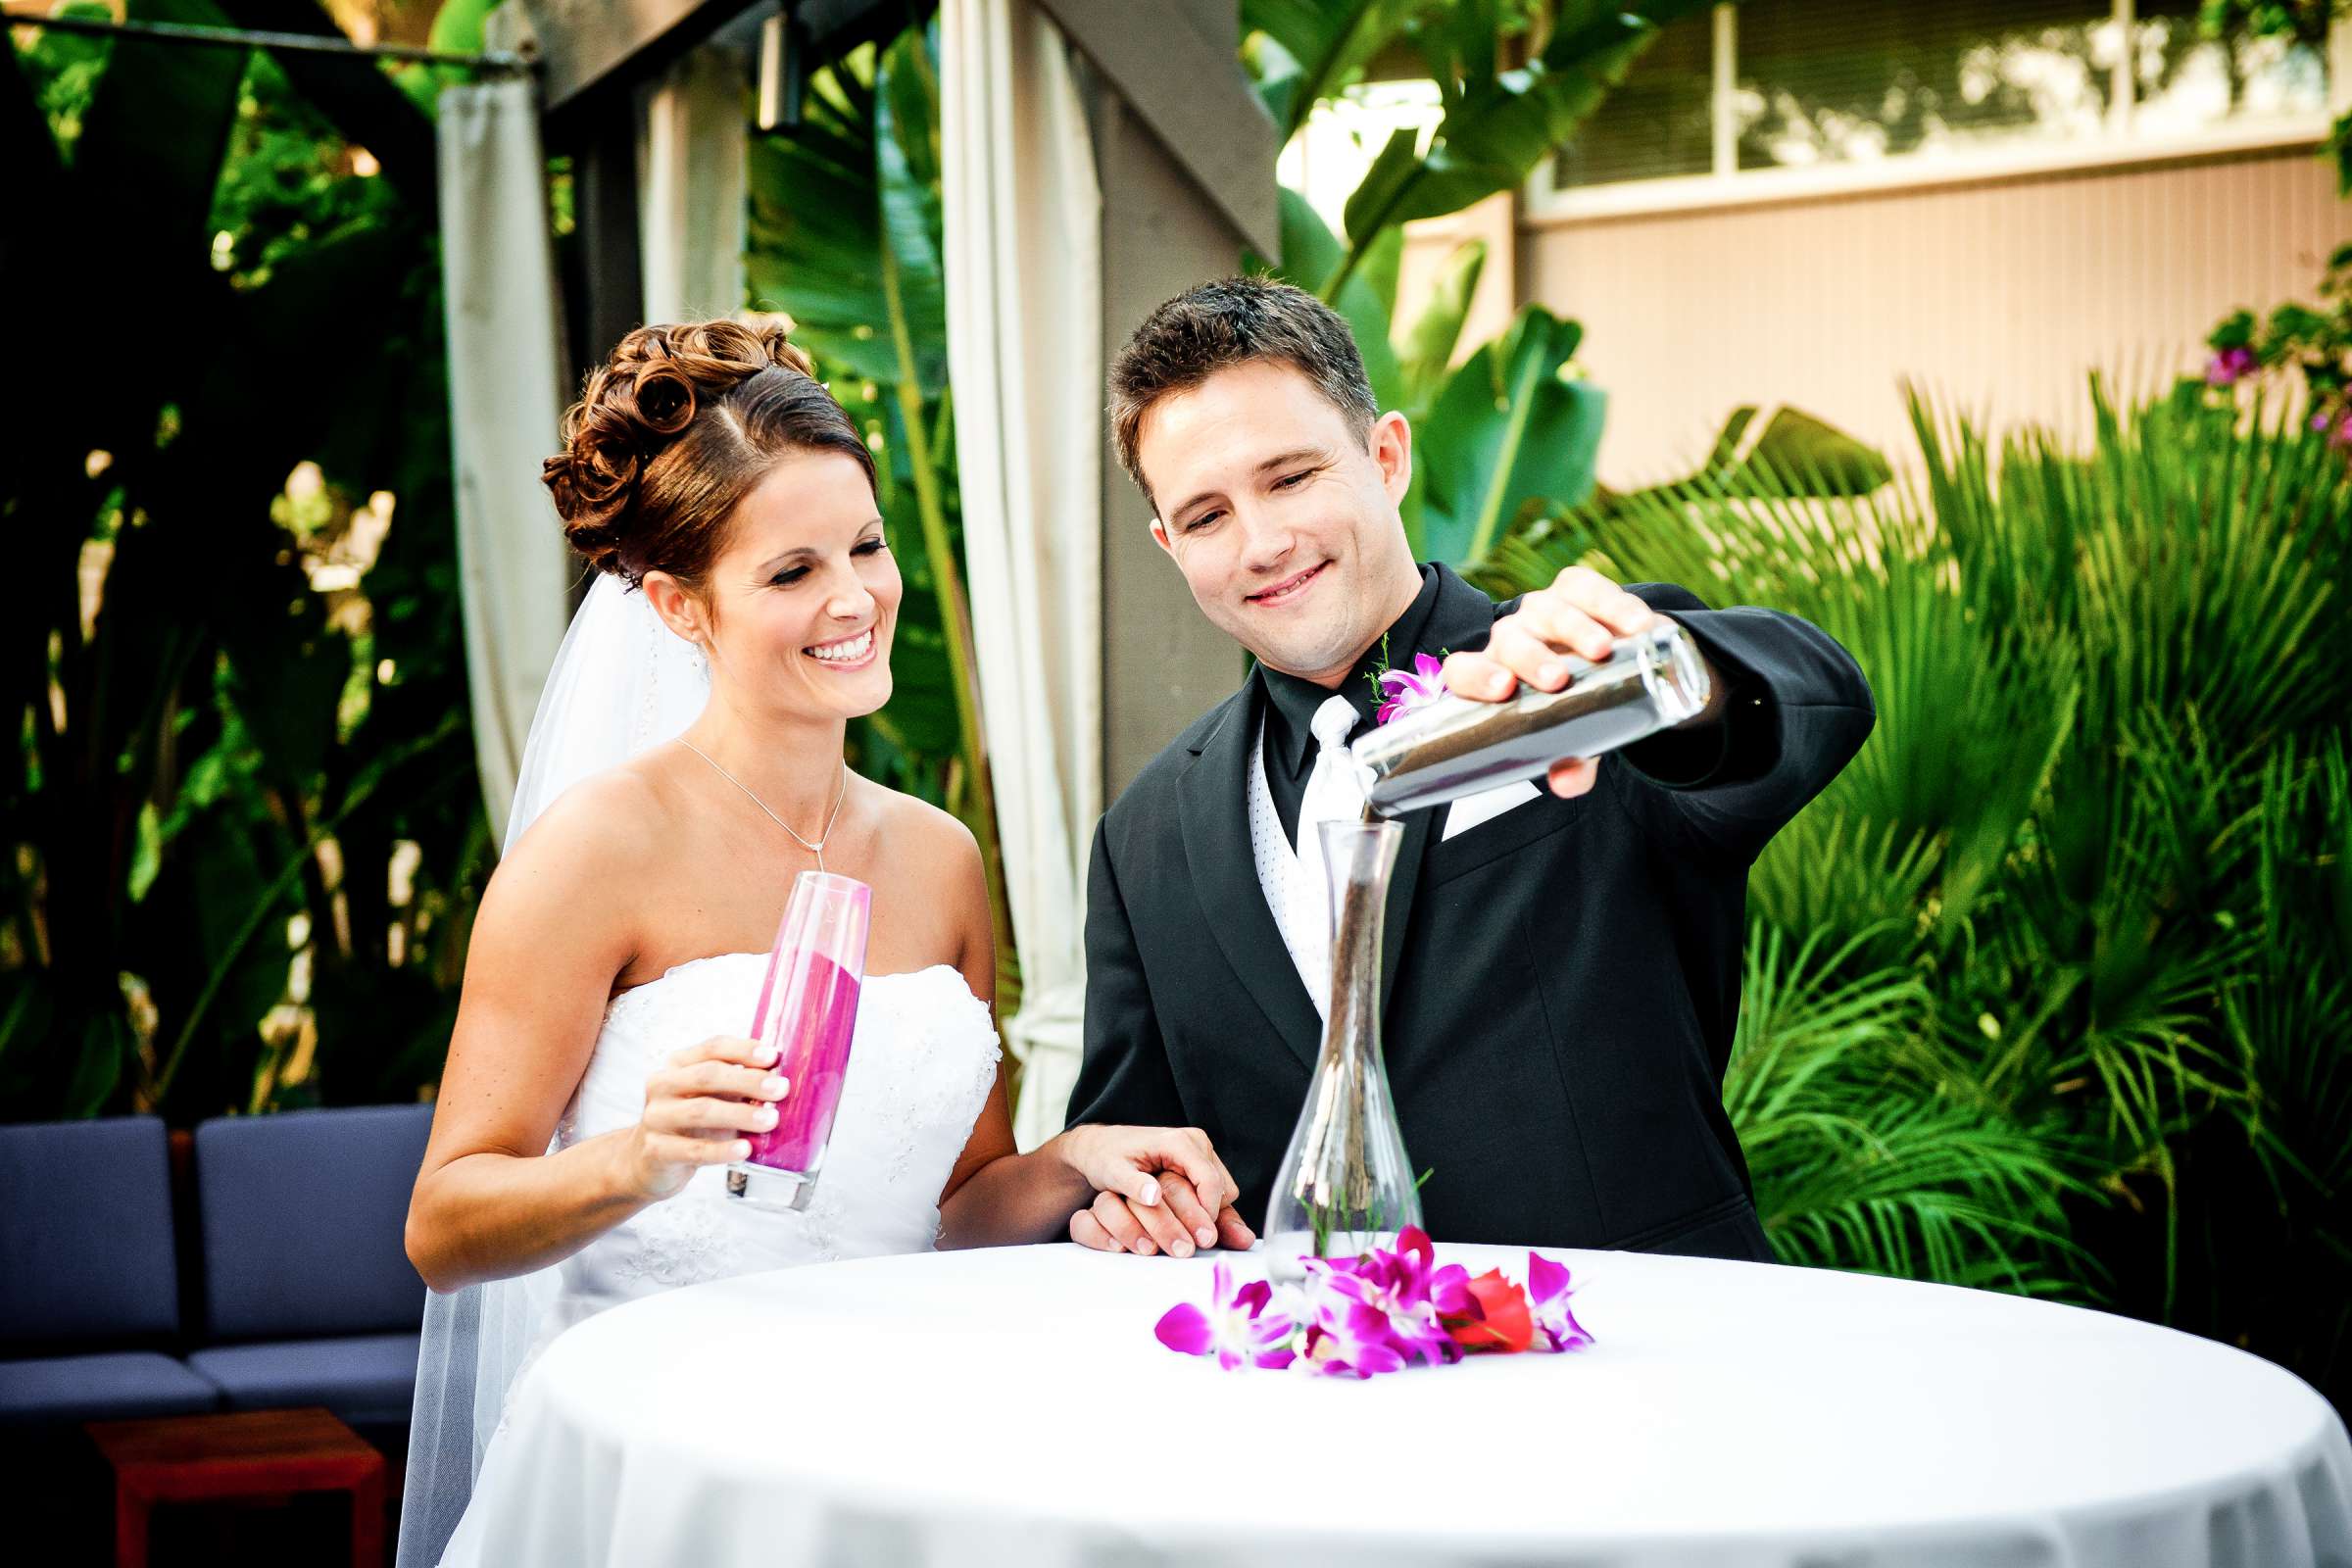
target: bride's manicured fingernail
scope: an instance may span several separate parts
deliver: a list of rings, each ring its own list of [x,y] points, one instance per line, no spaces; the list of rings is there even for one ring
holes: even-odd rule
[[[1170,1248],[1171,1254],[1179,1258],[1189,1257],[1193,1251],[1193,1245],[1187,1240],[1180,1238]]]
[[[750,1158],[751,1149],[750,1141],[742,1140],[736,1140],[732,1146],[732,1157],[737,1160],[744,1160]]]
[[[1205,1225],[1197,1229],[1195,1234],[1198,1244],[1204,1248],[1214,1245],[1216,1237],[1213,1228]]]
[[[778,1059],[778,1054],[775,1048],[763,1045],[755,1050],[752,1056],[753,1064],[757,1066],[770,1066]]]
[[[771,1127],[777,1119],[779,1112],[773,1104],[760,1107],[756,1117],[758,1124],[762,1128]]]
[[[1157,1182],[1147,1182],[1142,1190],[1141,1200],[1148,1206],[1156,1205],[1160,1200],[1160,1190]]]
[[[780,1099],[786,1092],[786,1080],[780,1076],[771,1075],[762,1082],[760,1093],[769,1100]]]

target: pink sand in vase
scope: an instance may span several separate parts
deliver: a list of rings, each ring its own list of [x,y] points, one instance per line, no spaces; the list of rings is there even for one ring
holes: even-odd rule
[[[805,1208],[823,1160],[845,1083],[860,999],[870,908],[870,887],[850,877],[805,871],[795,881],[755,1010],[750,1035],[778,1052],[774,1070],[790,1084],[773,1129],[749,1135],[750,1156],[727,1166],[726,1191],[735,1197],[796,1209]]]
[[[809,955],[798,1017],[784,1020],[772,1041],[781,1054],[776,1070],[788,1080],[790,1089],[779,1106],[779,1123],[764,1134],[750,1134],[751,1163],[812,1175],[819,1165],[835,1118],[852,1047],[861,987],[859,979],[820,955]],[[759,1032],[765,1019],[756,1022],[754,1038],[768,1038]]]

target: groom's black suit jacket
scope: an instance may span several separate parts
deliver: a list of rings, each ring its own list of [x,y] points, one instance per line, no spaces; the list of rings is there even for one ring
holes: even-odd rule
[[[1787,614],[1752,609],[1710,611],[1682,588],[1644,584],[1632,591],[1687,627],[1733,692],[1721,755],[1692,785],[1671,787],[1619,754],[1602,759],[1595,787],[1580,799],[1538,798],[1442,841],[1443,807],[1407,814],[1384,928],[1384,1047],[1410,1162],[1432,1173],[1422,1193],[1426,1225],[1439,1240],[1656,1250],[1770,1260],[1745,1165],[1720,1098],[1740,1002],[1746,869],[1767,839],[1845,764],[1875,721],[1868,686],[1850,657],[1826,634]],[[1257,883],[1247,818],[1248,759],[1269,697],[1256,674],[1151,761],[1103,818],[1093,848],[1086,933],[1085,1060],[1071,1102],[1073,1122],[1200,1126],[1242,1185],[1237,1208],[1256,1228],[1308,1084],[1322,1027]],[[1408,668],[1412,652],[1483,648],[1494,619],[1511,609],[1438,567],[1438,596],[1414,649],[1390,649],[1391,662]]]

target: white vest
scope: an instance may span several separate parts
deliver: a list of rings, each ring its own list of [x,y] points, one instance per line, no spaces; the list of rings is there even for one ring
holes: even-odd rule
[[[1252,853],[1258,883],[1288,951],[1319,1017],[1327,1014],[1331,956],[1327,947],[1316,950],[1317,926],[1302,916],[1302,900],[1329,900],[1328,888],[1307,885],[1296,850],[1281,823],[1264,768],[1264,724],[1263,719],[1250,744],[1248,776],[1248,808]],[[1301,833],[1311,826],[1301,820]]]

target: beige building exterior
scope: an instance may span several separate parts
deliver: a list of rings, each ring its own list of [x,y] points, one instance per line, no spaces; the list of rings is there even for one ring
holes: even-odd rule
[[[2203,337],[2229,311],[2311,298],[2329,251],[2352,239],[2352,204],[2337,199],[2333,169],[2305,141],[2227,153],[1619,215],[1517,219],[1515,295],[1586,323],[1581,362],[1612,398],[1600,476],[1618,488],[1686,473],[1736,406],[1788,402],[1887,449],[1910,442],[1900,384],[1907,378],[1939,402],[2010,424],[2034,421],[2080,434],[2087,415],[2086,374],[2098,369],[2127,387],[2152,387],[2204,365]]]
[[[1599,477],[1618,489],[1687,475],[1739,406],[1791,404],[1883,447],[1899,463],[1913,447],[1902,388],[1909,381],[1945,409],[2078,436],[2087,428],[2089,373],[2141,392],[2203,369],[2205,335],[2230,311],[2313,300],[2330,251],[2352,239],[2352,211],[2321,147],[2330,116],[2352,102],[2352,25],[2338,21],[2324,48],[2303,47],[2293,74],[2254,49],[2240,52],[2241,74],[2290,78],[2299,96],[2281,110],[2240,81],[2229,109],[2182,114],[2194,74],[2187,4],[2114,0],[2114,24],[2066,34],[2088,63],[2113,36],[2134,36],[2142,49],[2074,86],[2096,111],[2091,125],[2024,125],[2016,135],[1799,167],[1767,167],[1753,128],[1759,97],[1740,33],[1780,15],[1836,16],[1825,0],[1756,0],[1694,22],[1653,57],[1700,79],[1696,159],[1686,137],[1681,171],[1553,189],[1548,168],[1524,189],[1408,230],[1397,318],[1409,324],[1440,262],[1466,237],[1484,240],[1489,255],[1463,343],[1484,342],[1529,302],[1584,323],[1579,365],[1611,398]],[[2020,20],[2001,47],[2065,61],[2029,23],[2061,0],[1975,0],[1986,28],[2013,11]],[[1640,66],[1635,79],[1603,109],[1647,126]],[[1817,75],[1842,69],[1834,32],[1802,64]],[[1615,157],[1649,155],[1638,132],[1612,131]],[[1856,55],[1850,73],[1864,77],[1880,55]],[[2110,0],[2075,0],[2094,15]]]

